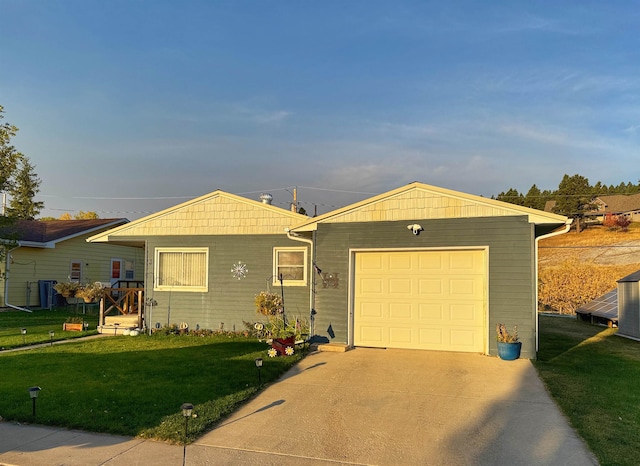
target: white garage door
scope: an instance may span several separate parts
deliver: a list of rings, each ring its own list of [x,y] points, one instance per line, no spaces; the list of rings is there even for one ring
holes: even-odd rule
[[[454,250],[446,251],[359,252],[355,254],[354,345],[359,346],[403,348],[474,352],[485,352],[485,334],[486,270],[483,250]]]

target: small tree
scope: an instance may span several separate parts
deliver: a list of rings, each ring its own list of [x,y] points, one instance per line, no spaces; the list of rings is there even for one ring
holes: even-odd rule
[[[34,171],[34,167],[25,156],[20,156],[20,167],[15,177],[15,181],[9,190],[11,197],[7,212],[8,216],[19,219],[33,220],[40,212],[44,208],[44,203],[40,201],[34,201],[35,195],[39,192],[39,188],[41,181]]]
[[[606,214],[603,221],[603,226],[607,227],[608,229],[612,230],[617,228],[617,218],[611,213],[606,213]]]
[[[627,231],[629,226],[631,222],[631,220],[628,216],[624,215],[618,215],[616,219],[616,225],[623,231]]]

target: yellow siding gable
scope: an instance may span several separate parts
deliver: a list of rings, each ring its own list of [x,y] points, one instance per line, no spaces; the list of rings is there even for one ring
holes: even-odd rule
[[[308,220],[306,216],[270,205],[220,191],[212,193],[132,222],[88,239],[93,242],[116,240],[121,237],[135,237],[181,235],[226,235],[285,234],[285,229]]]
[[[301,231],[312,231],[318,223],[335,223],[412,220],[421,219],[441,219],[483,217],[506,216],[528,216],[530,222],[538,224],[563,224],[567,221],[565,217],[486,198],[431,186],[420,183],[412,183],[404,187],[394,190],[328,213],[297,226],[294,230]]]

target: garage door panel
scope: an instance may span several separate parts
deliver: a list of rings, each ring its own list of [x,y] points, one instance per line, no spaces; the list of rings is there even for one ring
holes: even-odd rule
[[[359,329],[359,333],[360,337],[363,341],[367,341],[369,342],[382,344],[386,340],[383,338],[384,332],[383,327],[377,326],[364,326]]]
[[[426,279],[426,278],[417,278],[418,286],[418,291],[420,295],[431,296],[438,296],[443,294],[445,288],[443,279],[439,277]]]
[[[361,291],[367,295],[374,294],[383,294],[384,280],[381,278],[361,278],[359,281]]]
[[[389,320],[402,320],[410,323],[412,316],[412,303],[403,303],[393,302],[389,304],[388,308],[389,310]]]
[[[374,319],[383,319],[383,304],[379,302],[361,302],[361,315],[363,318]]]
[[[411,294],[412,290],[412,279],[407,277],[402,278],[396,278],[388,279],[388,286],[389,294],[397,294],[406,295]]]
[[[407,272],[412,270],[412,257],[410,253],[399,253],[395,255],[388,257],[389,270],[395,272]]]
[[[389,340],[391,344],[395,347],[404,347],[412,342],[412,328],[396,327],[389,327]]]
[[[418,330],[418,349],[430,349],[436,347],[442,346],[444,340],[443,335],[443,330],[440,328],[423,328]]]
[[[486,275],[483,251],[460,250],[456,251],[422,251],[400,252],[356,253],[354,308],[354,345],[363,346],[409,348],[480,352],[485,351]]]
[[[418,320],[423,321],[441,321],[444,316],[444,308],[443,304],[439,303],[418,303]]]
[[[449,306],[449,317],[451,322],[457,324],[471,325],[475,326],[482,325],[483,317],[481,310],[476,306],[472,304],[453,304]]]

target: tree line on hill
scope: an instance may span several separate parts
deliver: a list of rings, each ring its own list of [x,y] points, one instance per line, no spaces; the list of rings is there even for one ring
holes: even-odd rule
[[[547,201],[556,201],[551,210],[555,213],[571,217],[575,217],[594,209],[593,201],[597,196],[614,195],[626,195],[640,193],[640,179],[638,184],[621,182],[618,186],[610,185],[608,186],[599,181],[595,185],[591,185],[586,177],[576,174],[572,176],[565,174],[556,190],[540,190],[535,183],[526,194],[519,193],[516,189],[512,188],[495,196],[494,199],[544,211]]]

